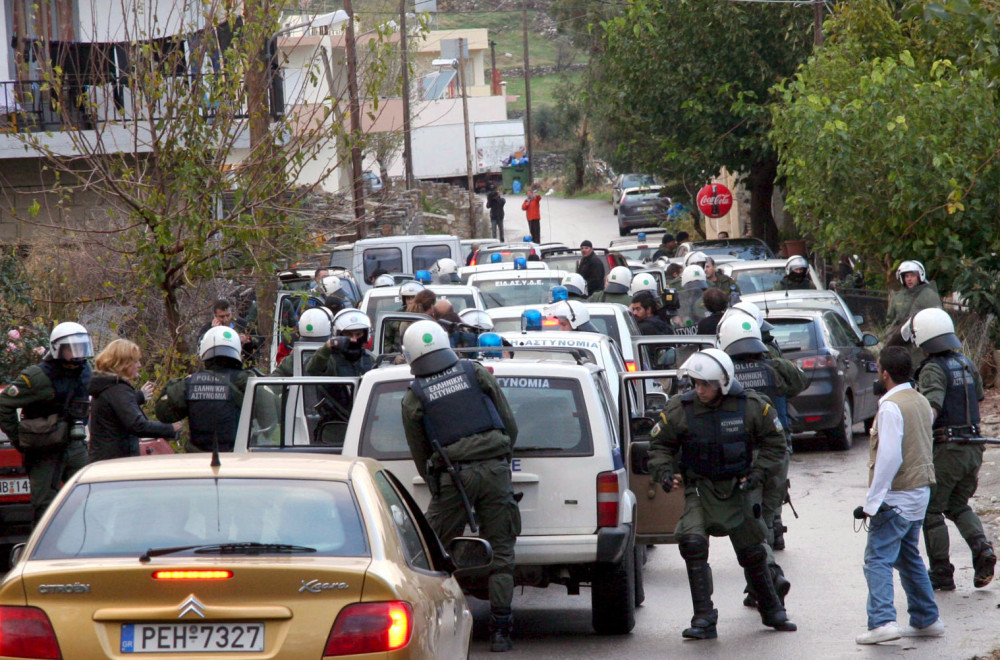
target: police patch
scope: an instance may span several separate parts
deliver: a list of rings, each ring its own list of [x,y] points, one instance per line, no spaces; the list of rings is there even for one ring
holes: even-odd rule
[[[15,385],[11,385],[6,388],[5,393],[12,397],[18,396],[20,392],[19,388]]]
[[[662,429],[661,423],[657,422],[652,428],[650,433],[651,437],[656,437],[661,433]]]
[[[783,428],[781,423],[779,419],[775,415],[774,421],[774,425],[776,430],[779,432],[784,433]]]

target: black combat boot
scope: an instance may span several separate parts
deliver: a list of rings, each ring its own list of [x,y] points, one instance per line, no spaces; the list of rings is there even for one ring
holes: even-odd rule
[[[988,542],[984,536],[978,536],[968,541],[973,554],[974,578],[974,588],[983,588],[990,584],[994,576],[994,572],[997,559],[992,544]]]
[[[691,622],[691,627],[684,630],[682,636],[688,639],[717,639],[717,631],[716,626],[718,615],[711,598],[713,591],[712,575],[710,566],[706,560],[686,560],[687,571],[692,598],[694,613]]]
[[[949,563],[939,563],[931,560],[931,566],[928,572],[930,581],[933,589],[941,591],[954,591],[956,587],[953,576],[954,574],[954,566]]]
[[[773,523],[773,537],[772,550],[777,551],[781,551],[785,549],[784,533],[787,532],[787,527],[783,525],[780,512],[775,515]]]
[[[747,570],[753,589],[757,596],[758,608],[763,624],[780,631],[797,631],[797,626],[788,619],[783,603],[776,590],[771,570],[767,563],[766,552],[761,544],[740,550],[737,554],[740,564]]]
[[[490,652],[505,652],[511,650],[513,646],[511,635],[513,624],[513,617],[511,614],[503,615],[491,614],[489,626],[490,632]]]
[[[782,603],[790,590],[790,583],[784,575],[783,571],[780,566],[773,564],[770,568],[775,589]],[[745,577],[747,583],[744,592],[746,595],[743,601],[743,606],[754,608],[758,608],[758,603],[756,593],[750,580],[749,571],[744,568]]]

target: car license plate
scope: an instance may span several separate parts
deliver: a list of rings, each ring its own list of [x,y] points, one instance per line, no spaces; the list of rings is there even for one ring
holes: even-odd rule
[[[197,653],[220,652],[262,652],[264,648],[264,623],[137,623],[135,624],[122,624],[121,637],[121,653]]]
[[[30,495],[30,482],[27,476],[15,478],[6,478],[0,479],[0,497],[22,495]]]
[[[636,208],[637,213],[638,212],[646,212],[653,211],[655,207],[651,206],[640,206]]]

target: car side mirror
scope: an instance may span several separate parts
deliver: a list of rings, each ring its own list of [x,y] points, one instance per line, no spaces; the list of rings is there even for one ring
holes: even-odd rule
[[[24,543],[20,543],[13,546],[10,553],[9,560],[9,567],[12,568],[17,564],[24,551],[26,544]]]
[[[654,366],[660,369],[667,369],[675,365],[677,357],[675,348],[672,347],[668,348],[661,348],[656,350],[654,358]]]
[[[452,574],[458,577],[472,575],[490,568],[493,556],[492,548],[488,541],[480,538],[468,537],[457,537],[450,542],[447,549],[453,566]]]
[[[630,429],[632,437],[641,436],[639,437],[649,436],[655,424],[654,419],[647,417],[637,417],[630,420]]]
[[[647,412],[662,412],[666,407],[668,400],[668,396],[662,392],[651,392],[644,395],[644,407]]]
[[[879,343],[879,339],[875,336],[871,334],[865,333],[862,337],[862,342],[863,346],[870,347],[875,346]]]

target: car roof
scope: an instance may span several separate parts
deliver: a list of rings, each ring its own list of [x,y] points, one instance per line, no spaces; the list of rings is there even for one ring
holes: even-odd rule
[[[823,314],[833,310],[827,309],[805,308],[782,308],[768,310],[764,312],[765,318],[770,319],[786,318],[793,319],[811,319],[822,318]]]
[[[475,360],[485,367],[489,368],[494,375],[505,376],[515,374],[540,375],[555,377],[567,377],[574,378],[580,375],[579,369],[584,368],[591,373],[603,371],[601,367],[588,362],[582,365],[568,362],[543,359],[534,359],[527,357],[523,355],[512,358],[502,358]],[[401,380],[411,380],[413,377],[408,364],[387,366],[367,372],[362,378],[362,382],[393,382]]]
[[[735,237],[737,238],[719,239],[705,239],[689,241],[688,242],[694,250],[703,247],[721,247],[732,246],[755,245],[766,246],[765,242],[759,239],[751,237]]]
[[[562,279],[567,273],[567,271],[556,269],[527,269],[525,270],[507,270],[488,272],[477,272],[470,275],[470,282],[486,282],[499,281],[513,279],[523,279],[527,278],[534,279],[543,278]]]
[[[806,290],[774,291],[756,292],[741,295],[742,299],[751,302],[763,308],[765,301],[778,303],[784,301],[803,301],[803,307],[807,307],[811,304],[822,305],[826,306],[827,303],[841,305],[842,300],[837,293],[831,290],[821,290],[810,289]]]
[[[726,262],[728,266],[732,267],[735,270],[769,268],[784,268],[788,259],[762,259],[760,260],[738,260]]]
[[[473,286],[462,284],[428,284],[423,286],[432,292],[444,295],[453,294],[472,293]],[[381,297],[394,297],[399,295],[400,286],[393,286],[373,287],[366,292],[365,296],[370,298]]]
[[[520,317],[525,310],[540,310],[553,303],[542,303],[540,304],[509,306],[505,306],[492,308],[486,311],[493,318],[505,318]],[[583,303],[591,313],[611,312],[613,314],[628,312],[628,308],[618,303],[604,302],[596,302],[576,301]]]
[[[290,453],[280,453],[220,454],[220,467],[211,467],[212,454],[208,453],[186,454],[163,454],[107,460],[89,464],[78,473],[78,483],[92,483],[122,481],[136,481],[160,479],[211,478],[218,476],[229,478],[250,478],[254,477],[332,480],[348,480],[355,464],[363,464],[368,471],[375,472],[380,468],[376,461],[336,455],[298,454]]]

